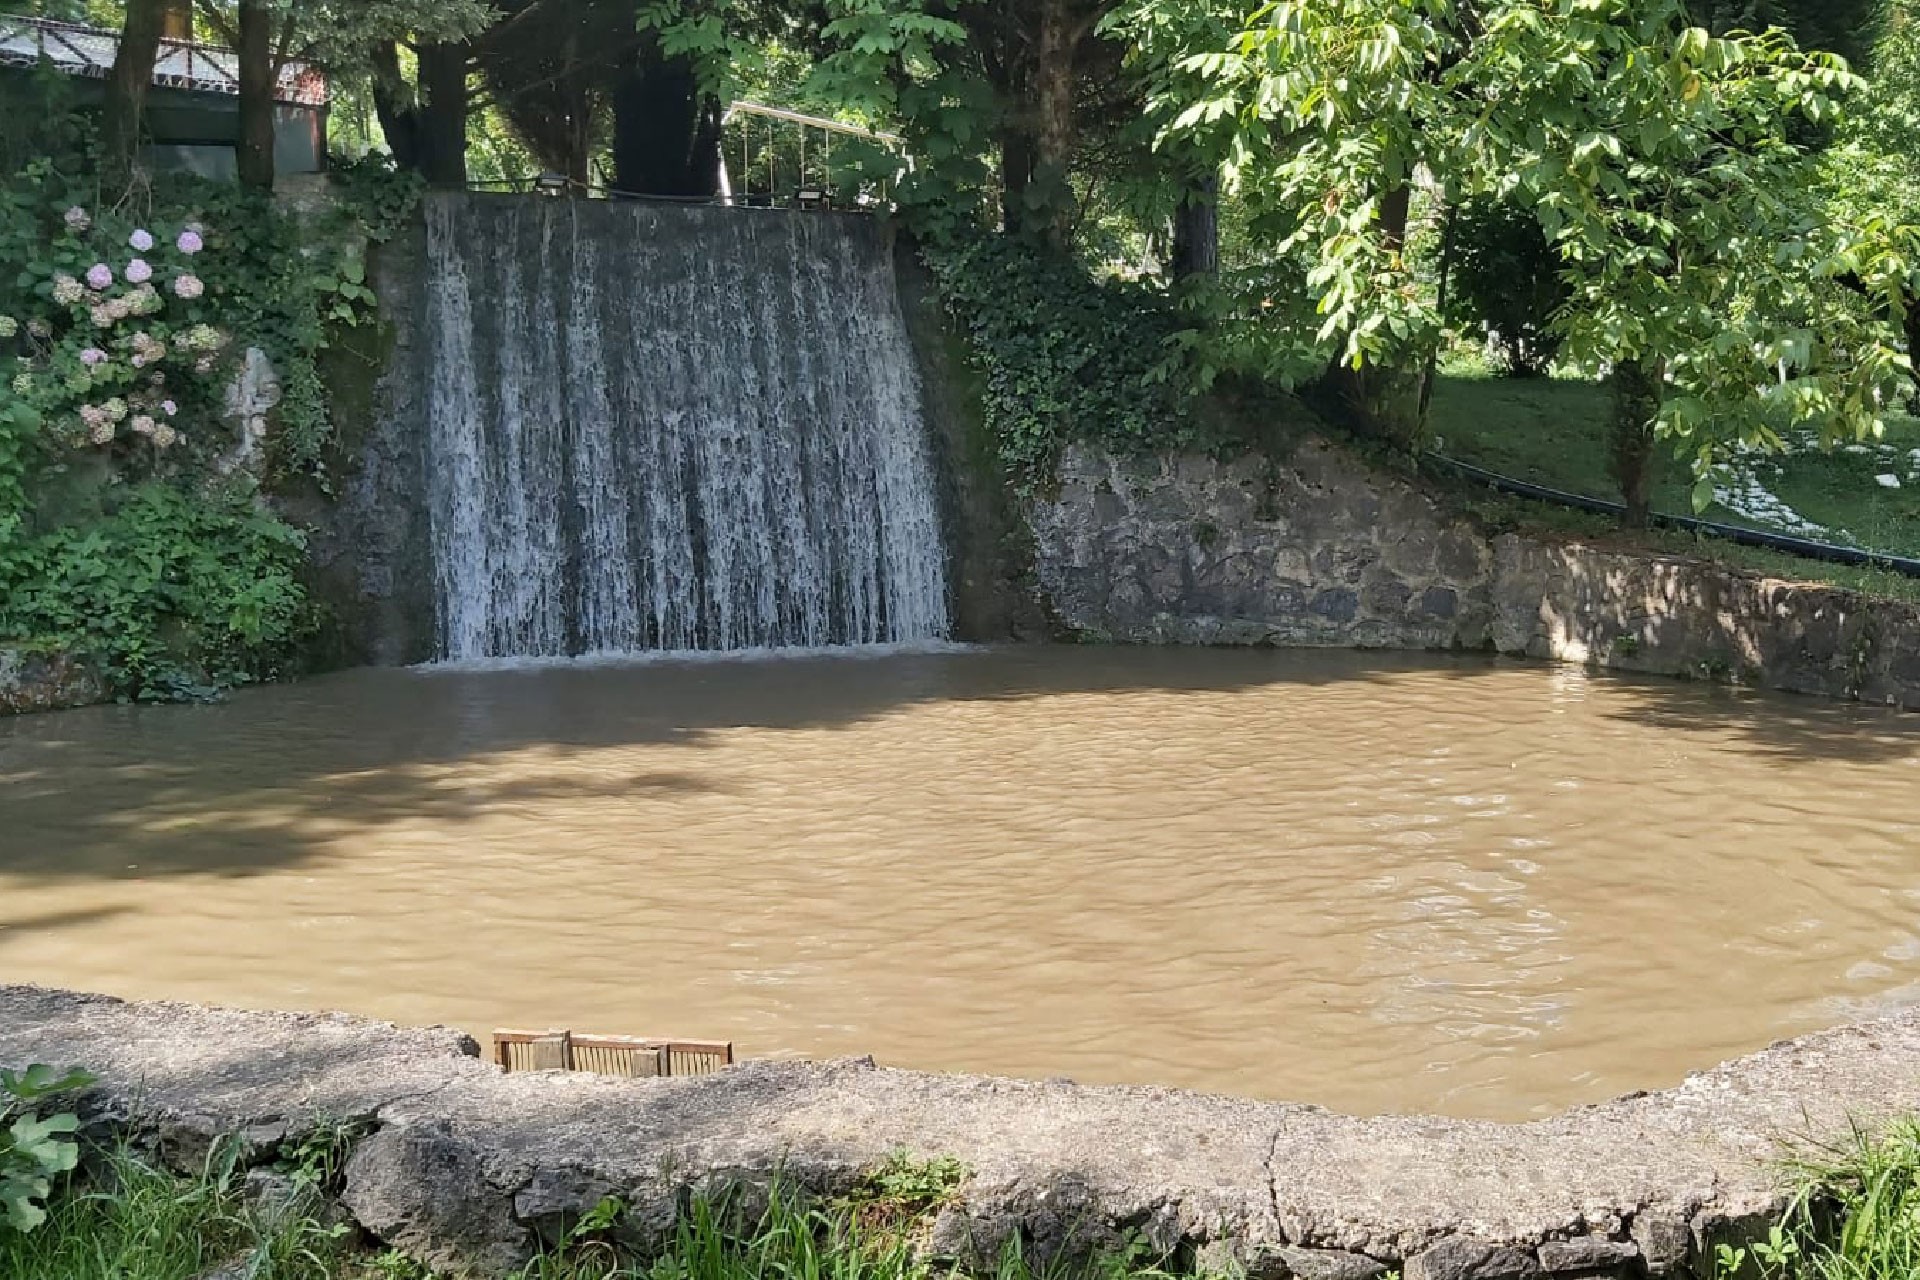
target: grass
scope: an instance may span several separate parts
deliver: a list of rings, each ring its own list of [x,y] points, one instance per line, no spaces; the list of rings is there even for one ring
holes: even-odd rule
[[[415,1263],[307,1219],[249,1207],[232,1172],[210,1171],[196,1179],[179,1179],[130,1152],[119,1152],[56,1196],[48,1223],[28,1235],[0,1234],[0,1280],[195,1280],[226,1267],[247,1280],[438,1280]],[[925,1257],[915,1245],[934,1212],[953,1196],[966,1171],[951,1161],[919,1162],[897,1157],[843,1198],[813,1203],[775,1187],[763,1211],[748,1214],[724,1202],[695,1200],[658,1257],[638,1258],[616,1245],[624,1208],[610,1199],[578,1223],[563,1246],[533,1261],[517,1280],[948,1280],[953,1268]],[[1137,1244],[1075,1266],[1034,1264],[1015,1241],[982,1280],[1173,1280],[1164,1263]]]
[[[1573,378],[1503,379],[1462,365],[1436,384],[1431,428],[1441,442],[1440,452],[1513,477],[1589,496],[1617,499],[1617,487],[1609,471],[1606,444],[1607,392],[1597,384]],[[1806,519],[1833,530],[1835,540],[1876,550],[1920,557],[1920,484],[1908,482],[1896,490],[1879,486],[1874,476],[1889,472],[1907,477],[1910,451],[1920,448],[1920,418],[1891,416],[1884,439],[1848,450],[1802,447],[1790,454],[1756,463],[1768,489]],[[1663,452],[1656,461],[1653,489],[1654,508],[1670,514],[1691,515],[1689,470],[1677,459]],[[1759,528],[1770,527],[1716,505],[1702,513],[1706,518]]]
[[[346,1280],[346,1250],[340,1235],[310,1221],[266,1213],[248,1205],[231,1173],[212,1171],[197,1179],[180,1179],[126,1150],[103,1156],[86,1181],[72,1184],[52,1202],[50,1220],[27,1235],[0,1231],[0,1280],[193,1280],[226,1265],[239,1264],[248,1280]]]
[[[1715,1262],[1722,1277],[1758,1272],[1772,1280],[1911,1280],[1920,1274],[1920,1120],[1906,1119],[1879,1134],[1856,1128],[1846,1141],[1797,1160],[1789,1168],[1798,1185],[1785,1220],[1773,1228],[1768,1239],[1741,1247],[1721,1246]]]
[[[1573,378],[1503,379],[1469,365],[1456,365],[1436,383],[1431,426],[1440,453],[1511,477],[1583,495],[1617,500],[1617,487],[1609,471],[1606,437],[1607,394],[1601,386]],[[1873,476],[1890,470],[1906,475],[1905,454],[1920,447],[1920,419],[1901,416],[1890,421],[1886,438],[1867,452],[1805,450],[1757,464],[1766,487],[1801,516],[1834,531],[1826,540],[1920,558],[1920,482],[1907,482],[1899,491],[1881,487]],[[1452,486],[1461,506],[1497,529],[1571,536],[1710,560],[1733,568],[1800,581],[1822,582],[1892,599],[1920,600],[1920,581],[1887,571],[1834,564],[1667,529],[1629,535],[1610,519],[1506,496],[1463,482]],[[1657,512],[1691,515],[1691,474],[1679,460],[1665,453],[1657,457],[1651,495]],[[1763,529],[1771,527],[1715,504],[1700,515],[1719,522]],[[1897,465],[1887,451],[1902,455]]]

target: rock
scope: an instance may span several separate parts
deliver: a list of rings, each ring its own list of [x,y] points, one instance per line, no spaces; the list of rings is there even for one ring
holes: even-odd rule
[[[93,668],[68,655],[34,653],[0,647],[0,715],[22,714],[88,705],[108,700],[107,685]]]
[[[269,357],[259,347],[248,347],[244,354],[240,370],[225,392],[223,417],[231,429],[235,443],[215,464],[222,474],[258,470],[262,460],[262,445],[268,429],[268,415],[280,404],[284,394],[280,378]]]
[[[1339,1250],[1330,1250],[1281,1245],[1276,1251],[1284,1262],[1289,1273],[1300,1280],[1376,1280],[1389,1270],[1384,1264],[1368,1256]]]
[[[1451,518],[1422,492],[1321,440],[1308,439],[1285,458],[1222,465],[1197,456],[1128,461],[1082,445],[1065,451],[1056,495],[1030,504],[1034,578],[1042,600],[1069,633],[1133,643],[1348,646],[1399,649],[1477,649],[1699,679],[1702,673],[1776,689],[1920,708],[1920,683],[1895,664],[1896,644],[1856,644],[1861,635],[1920,635],[1920,607],[1895,601],[1865,601],[1833,588],[1764,580],[1703,562],[1502,534],[1493,538],[1468,521]],[[1791,531],[1819,537],[1825,531],[1782,504],[1747,468],[1718,488],[1721,501]],[[1866,616],[1832,641],[1834,614]],[[1907,484],[1890,470],[1879,481],[1890,486]],[[1631,652],[1614,644],[1623,635],[1637,641]]]
[[[1882,473],[1874,475],[1874,480],[1880,487],[1888,489],[1902,489],[1902,482],[1898,474],[1888,473]]]
[[[1225,1278],[1244,1277],[1248,1280],[1284,1280],[1284,1274],[1258,1277],[1248,1265],[1248,1253],[1242,1241],[1236,1238],[1210,1240],[1194,1251],[1194,1270],[1197,1276],[1205,1278]]]
[[[1538,1247],[1538,1258],[1543,1268],[1550,1273],[1588,1272],[1609,1270],[1629,1266],[1640,1258],[1640,1249],[1635,1244],[1615,1241],[1600,1236],[1585,1236],[1567,1240],[1546,1241]]]
[[[383,1129],[361,1143],[346,1164],[343,1202],[359,1223],[376,1237],[430,1268],[460,1274],[504,1275],[526,1261],[532,1254],[532,1234],[514,1218],[512,1199],[487,1181],[480,1150],[443,1123]]]
[[[1404,1269],[1404,1280],[1531,1280],[1542,1275],[1542,1268],[1532,1251],[1488,1242],[1464,1236],[1450,1236],[1428,1249],[1408,1259]]]
[[[254,1269],[251,1258],[241,1258],[217,1266],[211,1270],[199,1274],[193,1280],[254,1280]]]
[[[246,1174],[242,1186],[244,1199],[270,1221],[282,1222],[312,1215],[321,1197],[314,1188],[296,1183],[291,1176],[271,1168],[255,1168]]]
[[[1631,1222],[1629,1234],[1641,1253],[1648,1271],[1652,1276],[1664,1276],[1683,1267],[1687,1261],[1692,1241],[1692,1231],[1688,1220],[1684,1215],[1658,1210],[1648,1209],[1635,1214]]]

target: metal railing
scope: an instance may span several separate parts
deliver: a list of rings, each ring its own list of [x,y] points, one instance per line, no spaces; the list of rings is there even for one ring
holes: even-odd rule
[[[77,78],[106,79],[111,73],[120,42],[116,32],[24,15],[0,15],[0,66],[32,67],[44,63]],[[235,97],[239,91],[238,59],[234,51],[193,41],[162,39],[152,83],[167,88]],[[326,106],[330,98],[325,73],[305,62],[289,61],[280,71],[275,97],[280,103],[317,108]]]
[[[721,201],[728,204],[790,204],[800,206],[872,207],[889,205],[893,183],[913,166],[899,135],[743,99],[729,106],[722,120]],[[898,161],[893,177],[843,190],[834,171],[833,147],[836,139],[857,141],[892,154]],[[737,131],[737,144],[727,135]],[[733,168],[737,154],[740,168]]]

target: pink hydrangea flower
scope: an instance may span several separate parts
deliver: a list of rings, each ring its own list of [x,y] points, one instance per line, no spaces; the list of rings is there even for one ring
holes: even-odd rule
[[[192,226],[181,232],[176,242],[177,249],[183,254],[190,256],[197,254],[204,248],[204,242],[202,236]]]
[[[153,269],[144,259],[134,258],[128,265],[125,271],[125,276],[128,282],[136,285],[145,283],[151,279],[153,274]]]
[[[200,297],[204,291],[204,283],[196,276],[190,273],[183,273],[174,280],[173,290],[180,299],[191,301]]]
[[[168,399],[163,401],[160,407],[165,415],[169,416],[173,416],[177,413],[178,407],[175,401],[171,399]]]
[[[129,240],[130,246],[137,252],[143,253],[151,251],[155,246],[156,242],[153,236],[147,231],[143,229],[136,229],[132,234]]]
[[[83,233],[91,227],[91,218],[86,209],[80,206],[73,206],[66,210],[63,216],[64,223],[73,233]]]
[[[134,433],[147,436],[153,435],[158,424],[152,417],[143,414],[132,417],[130,428]]]
[[[89,367],[94,367],[107,362],[108,356],[104,350],[93,347],[89,347],[81,352],[79,357],[83,364]]]
[[[113,270],[106,263],[97,263],[87,271],[85,279],[88,286],[96,291],[102,291],[111,286],[114,280]]]

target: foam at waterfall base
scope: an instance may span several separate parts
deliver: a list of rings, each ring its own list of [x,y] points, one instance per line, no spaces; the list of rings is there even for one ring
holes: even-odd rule
[[[957,655],[990,651],[990,646],[935,639],[853,645],[765,647],[727,650],[608,650],[574,656],[443,659],[416,665],[409,669],[424,675],[604,668],[683,664],[692,665],[830,660],[862,661],[904,657]]]

